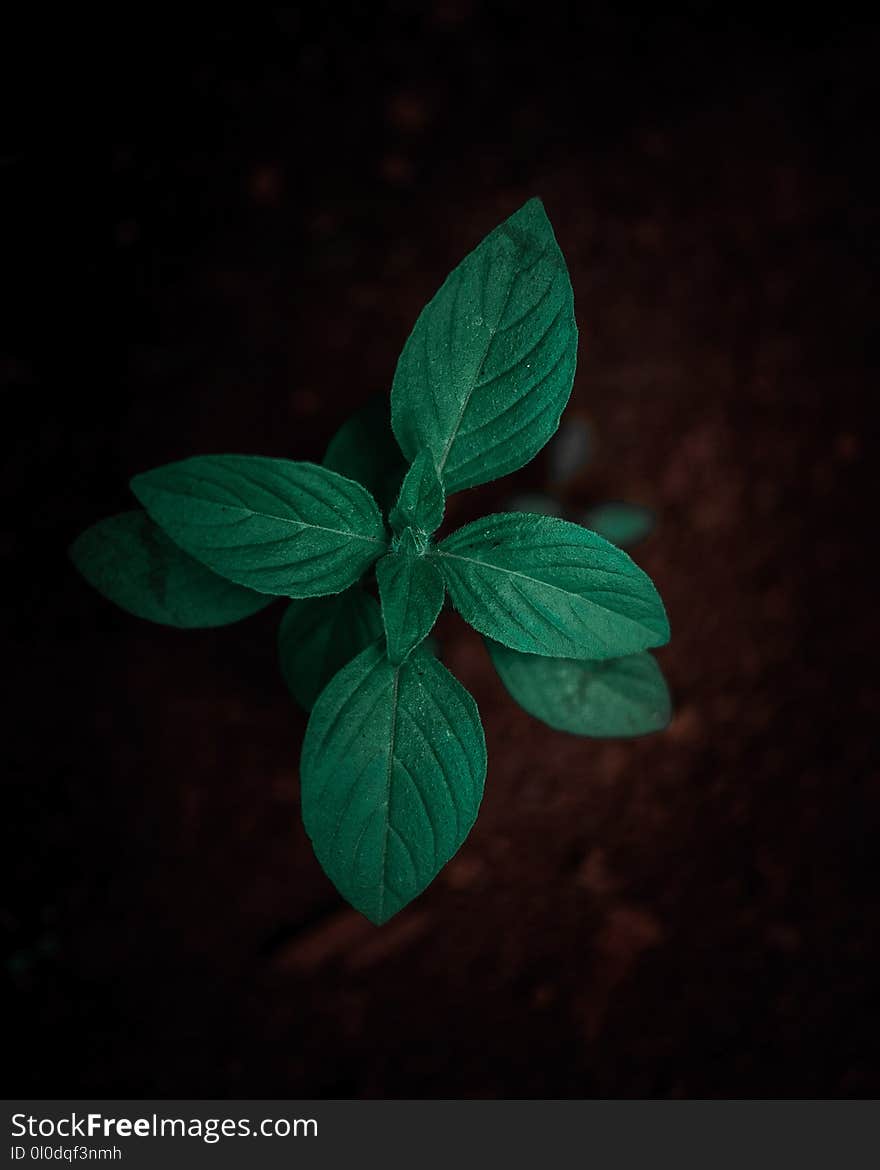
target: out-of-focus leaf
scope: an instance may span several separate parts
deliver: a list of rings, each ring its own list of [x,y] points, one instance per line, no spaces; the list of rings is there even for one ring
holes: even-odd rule
[[[626,548],[631,547],[648,537],[655,525],[655,517],[653,512],[644,506],[620,502],[607,502],[590,509],[584,516],[582,522],[585,526],[619,547]]]
[[[292,695],[304,709],[311,710],[316,698],[338,671],[381,635],[382,625],[379,604],[357,584],[338,594],[292,601],[285,612],[278,630],[278,651],[282,673]]]
[[[510,694],[526,711],[555,729],[577,735],[595,737],[633,737],[668,727],[671,716],[671,702],[667,686],[656,660],[648,652],[600,662],[548,657],[521,653],[486,638],[487,646],[499,676]]]
[[[569,480],[586,470],[593,458],[595,443],[593,428],[587,419],[582,416],[574,415],[563,420],[556,435],[548,445],[547,452],[549,475],[552,482],[559,483]]]
[[[151,621],[181,628],[218,627],[248,617],[269,605],[273,598],[235,584],[216,574],[178,548],[164,532],[139,508],[101,520],[81,534],[70,547],[71,559],[81,574],[102,594],[128,612]]]
[[[398,445],[391,427],[389,398],[386,393],[375,396],[344,423],[329,442],[323,461],[324,466],[362,484],[386,510],[394,503],[407,467],[407,463]]]

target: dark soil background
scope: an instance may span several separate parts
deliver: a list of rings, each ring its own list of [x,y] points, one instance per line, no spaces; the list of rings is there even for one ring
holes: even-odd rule
[[[700,16],[622,17],[613,6],[517,9],[439,0],[318,15],[288,8],[184,26],[156,13],[8,36],[11,134],[0,168],[4,202],[4,579],[14,585],[6,666],[3,929],[8,941],[4,1066],[7,1094],[196,1097],[872,1096],[880,1093],[877,590],[871,568],[877,523],[876,149],[878,28],[825,11],[815,22]],[[453,616],[443,617],[443,657],[480,702],[491,761],[482,814],[466,845],[424,896],[380,930],[343,905],[316,863],[300,822],[297,763],[305,722],[280,682],[273,639],[282,604],[227,630],[184,633],[146,625],[103,602],[69,568],[65,547],[84,526],[129,505],[129,475],[187,454],[232,451],[315,459],[350,410],[390,384],[397,355],[422,303],[487,231],[534,193],[543,198],[570,266],[582,343],[570,411],[589,417],[599,441],[595,462],[568,490],[572,508],[619,497],[656,508],[660,525],[636,555],[667,599],[674,639],[659,655],[677,704],[669,732],[634,742],[587,742],[552,732],[513,706],[478,640]],[[451,526],[544,482],[546,458],[515,477],[454,499]]]

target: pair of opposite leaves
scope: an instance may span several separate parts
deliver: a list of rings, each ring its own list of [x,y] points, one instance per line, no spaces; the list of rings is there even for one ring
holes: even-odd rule
[[[539,200],[532,200],[492,233],[457,267],[419,317],[399,360],[391,395],[392,427],[409,467],[389,516],[394,533],[390,541],[376,499],[355,474],[364,447],[341,433],[322,466],[257,457],[195,457],[136,477],[131,486],[145,510],[112,518],[85,533],[73,548],[74,560],[89,579],[122,606],[172,624],[223,624],[259,610],[275,596],[325,599],[337,610],[332,621],[352,620],[350,654],[331,633],[328,655],[348,662],[315,692],[301,765],[303,820],[323,868],[348,900],[375,922],[385,921],[425,888],[466,837],[478,811],[486,769],[485,743],[476,705],[468,693],[422,644],[449,593],[454,607],[487,638],[494,662],[515,699],[553,725],[589,733],[576,725],[585,687],[605,684],[608,697],[625,685],[657,707],[659,671],[645,649],[668,641],[668,622],[653,584],[625,553],[581,526],[546,516],[511,513],[478,519],[434,545],[429,540],[442,521],[446,494],[495,479],[526,464],[555,432],[573,381],[577,335],[566,265]],[[294,604],[281,625],[282,650],[315,633],[307,611]],[[608,699],[605,734],[633,733],[632,709]],[[376,563],[382,629],[373,599],[355,584]],[[399,476],[390,463],[370,485],[382,499]],[[153,602],[137,606],[144,588]]]

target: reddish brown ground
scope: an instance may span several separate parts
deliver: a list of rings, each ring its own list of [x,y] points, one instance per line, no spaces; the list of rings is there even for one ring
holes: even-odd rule
[[[877,205],[871,193],[876,29],[778,30],[760,40],[738,28],[624,27],[610,14],[582,34],[560,26],[508,42],[477,7],[456,2],[419,17],[310,28],[295,19],[183,35],[158,78],[148,68],[162,44],[82,85],[75,120],[81,139],[36,136],[7,166],[28,233],[16,235],[17,323],[38,303],[53,321],[18,333],[3,372],[21,419],[10,436],[6,575],[23,591],[12,629],[6,808],[14,872],[0,910],[10,941],[11,1006],[22,1036],[6,1050],[7,1093],[44,1095],[303,1096],[871,1095],[880,1093],[878,986],[878,602],[870,570],[876,525],[876,292],[868,266]],[[634,743],[577,741],[530,721],[505,695],[475,634],[443,617],[445,659],[480,702],[491,761],[482,814],[464,849],[422,899],[378,931],[342,904],[316,864],[299,819],[297,761],[305,720],[284,694],[273,652],[280,605],[230,630],[184,633],[150,627],[112,609],[73,575],[63,550],[81,527],[126,505],[128,475],[186,454],[232,450],[315,459],[349,410],[388,382],[414,314],[464,252],[530,194],[543,197],[570,266],[583,342],[571,409],[588,414],[600,439],[596,463],[570,493],[573,505],[612,496],[657,509],[660,528],[636,554],[667,600],[674,640],[661,656],[678,712],[668,733]],[[450,523],[501,505],[510,492],[541,485],[541,461],[514,479],[453,500]]]

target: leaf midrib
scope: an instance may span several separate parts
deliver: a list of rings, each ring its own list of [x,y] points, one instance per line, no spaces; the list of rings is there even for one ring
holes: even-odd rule
[[[444,469],[453,445],[461,426],[465,413],[478,386],[492,343],[506,312],[515,283],[522,270],[516,270],[509,282],[504,301],[494,325],[490,326],[486,346],[472,382],[462,402],[458,415],[451,433],[446,443],[437,467],[437,477],[442,479]],[[547,253],[548,248],[540,251],[537,258],[529,268],[535,267]]]
[[[201,502],[220,508],[242,513],[245,518],[254,517],[264,517],[300,529],[306,528],[325,532],[387,547],[387,541],[379,538],[370,537],[354,531],[337,529],[326,526],[279,516],[273,513],[238,507],[230,504],[218,504],[213,501],[203,500]],[[200,524],[196,521],[188,521],[187,524],[202,527],[219,527],[219,525],[212,525]],[[181,494],[163,489],[156,489],[166,495],[177,496]],[[184,495],[183,499],[193,499],[194,497]]]
[[[526,573],[520,573],[513,569],[506,569],[487,561],[481,561],[473,557],[463,557],[456,553],[445,552],[438,548],[431,556],[436,557],[445,557],[454,561],[462,561],[466,564],[477,565],[485,569],[494,569],[496,573],[502,573],[512,577],[517,577],[534,585],[540,585],[564,596],[573,598],[585,604],[628,622],[656,637],[657,633],[653,626],[647,625],[640,619],[610,608],[579,593],[574,593],[570,590],[543,580],[539,577],[531,577]],[[607,640],[593,629],[592,636],[607,645]]]
[[[583,594],[574,592],[563,587],[525,573],[471,557],[466,557],[438,549],[430,556],[457,560],[491,569],[499,573],[524,579],[569,596],[598,605]]]
[[[391,790],[395,757],[400,673],[402,666],[398,665],[394,670],[391,698],[391,720],[389,738],[389,745],[384,806],[382,849],[380,865],[380,872],[382,876],[379,893],[379,917],[384,919],[385,905],[385,894],[387,881],[386,868],[388,841],[391,827],[390,814]]]

